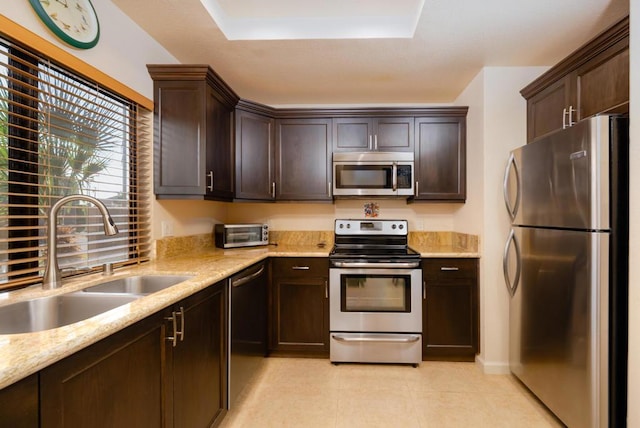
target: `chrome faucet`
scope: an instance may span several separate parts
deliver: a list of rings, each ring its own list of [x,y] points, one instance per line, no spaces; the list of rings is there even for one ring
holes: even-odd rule
[[[65,204],[71,201],[81,200],[90,202],[96,206],[102,214],[104,227],[105,235],[110,236],[117,234],[118,230],[104,203],[94,197],[78,194],[66,196],[57,201],[51,208],[47,221],[47,256],[45,272],[43,279],[43,289],[54,289],[61,286],[61,276],[57,258],[57,219],[60,208]]]

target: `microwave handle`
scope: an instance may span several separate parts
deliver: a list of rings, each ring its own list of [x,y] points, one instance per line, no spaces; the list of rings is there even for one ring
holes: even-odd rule
[[[397,175],[398,171],[397,164],[396,162],[393,162],[392,171],[392,187],[393,191],[397,191]]]

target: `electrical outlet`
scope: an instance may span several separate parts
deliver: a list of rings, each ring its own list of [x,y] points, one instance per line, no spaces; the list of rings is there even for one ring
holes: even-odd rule
[[[417,221],[417,230],[420,231],[424,231],[424,220],[420,219],[418,220]]]
[[[174,230],[173,223],[172,221],[162,221],[161,224],[161,233],[162,237],[166,237],[175,235],[174,234]]]

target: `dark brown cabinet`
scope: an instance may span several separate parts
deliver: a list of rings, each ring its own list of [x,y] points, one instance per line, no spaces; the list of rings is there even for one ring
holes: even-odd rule
[[[476,355],[479,351],[479,310],[478,287],[478,259],[424,259],[422,263],[425,297],[423,301],[423,360],[474,361]]]
[[[171,372],[172,388],[168,389],[172,404],[168,410],[174,414],[168,419],[173,421],[172,427],[210,427],[218,424],[224,416],[227,402],[227,316],[227,287],[224,280],[186,299],[175,307],[169,321],[172,325],[174,316],[176,320],[176,332],[171,332],[170,336],[177,337],[177,342],[170,340],[166,345],[172,349],[168,359]]]
[[[581,47],[526,87],[520,92],[527,100],[527,142],[546,134],[570,126],[577,121],[605,112],[627,112],[629,99],[629,19],[626,17]]]
[[[466,108],[460,108],[459,115],[448,117],[420,117],[415,119],[415,194],[414,201],[441,201],[464,202],[466,198]]]
[[[154,191],[157,198],[174,199],[204,199],[231,200],[233,196],[233,144],[232,135],[233,113],[238,97],[215,73],[210,67],[193,65],[148,65],[149,72],[154,81]]]
[[[37,428],[39,425],[39,398],[38,374],[34,374],[0,390],[0,425],[15,428]]]
[[[40,372],[40,406],[42,427],[99,426],[172,427],[214,426],[220,422],[225,413],[227,384],[227,339],[226,283],[220,282],[99,342],[72,355]]]
[[[58,427],[71,427],[130,426],[155,428],[172,426],[165,414],[164,398],[171,386],[169,381],[165,347],[166,327],[162,314],[155,314],[45,369],[40,372],[41,422],[43,428]]]
[[[260,114],[237,109],[236,116],[235,175],[236,179],[235,194],[236,199],[251,200],[261,200],[266,201],[275,200],[275,150],[274,135],[275,119]]]
[[[270,354],[275,355],[302,355],[327,357],[329,352],[328,260],[324,258],[299,258],[274,258],[272,262],[272,277],[270,289]]]
[[[333,151],[413,151],[414,137],[414,117],[395,117],[373,117],[339,117],[333,119],[333,126],[334,140]]]
[[[276,119],[276,161],[275,200],[303,200],[332,201],[331,178],[331,148],[332,140],[331,136],[332,128],[330,119]]]

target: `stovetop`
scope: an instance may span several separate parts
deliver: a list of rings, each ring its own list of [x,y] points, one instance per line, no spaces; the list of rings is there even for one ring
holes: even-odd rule
[[[335,227],[335,244],[329,256],[330,260],[342,260],[391,263],[396,262],[414,261],[420,259],[420,254],[408,246],[408,222],[404,220],[336,220]]]

